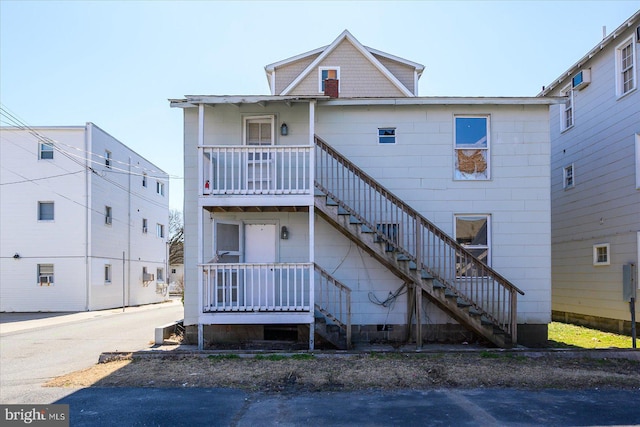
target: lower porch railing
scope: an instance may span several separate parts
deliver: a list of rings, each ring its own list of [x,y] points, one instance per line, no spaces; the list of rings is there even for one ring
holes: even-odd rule
[[[313,271],[313,263],[248,263],[244,264],[230,263],[201,264],[202,273],[203,313],[218,312],[247,312],[251,311],[274,312],[308,312],[312,310],[310,297],[311,293],[311,275]]]

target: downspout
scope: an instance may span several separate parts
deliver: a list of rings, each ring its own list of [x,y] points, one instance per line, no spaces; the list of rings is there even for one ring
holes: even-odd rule
[[[85,272],[86,290],[85,294],[86,298],[85,305],[85,311],[91,311],[91,289],[90,242],[90,213],[91,209],[90,184],[91,175],[89,163],[89,154],[85,155],[85,241]],[[91,137],[92,127],[90,122],[85,125],[84,138],[84,149],[85,153],[90,153],[92,144]]]

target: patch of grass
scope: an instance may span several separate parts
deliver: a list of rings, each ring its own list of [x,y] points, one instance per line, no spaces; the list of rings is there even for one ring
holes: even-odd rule
[[[632,348],[632,341],[631,337],[602,331],[585,327],[557,322],[549,323],[548,338],[552,347],[569,348]]]
[[[312,354],[306,353],[301,353],[299,354],[295,354],[291,356],[291,359],[298,360],[312,360],[316,357]]]
[[[498,353],[486,351],[481,351],[480,353],[480,357],[483,358],[487,358],[496,359],[500,357],[500,356]]]
[[[225,360],[240,359],[240,356],[236,354],[219,354],[217,355],[211,355],[207,356],[208,359],[212,361]]]

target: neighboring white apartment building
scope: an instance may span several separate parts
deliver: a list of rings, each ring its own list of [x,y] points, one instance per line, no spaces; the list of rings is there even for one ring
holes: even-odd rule
[[[552,107],[550,120],[552,155],[552,245],[553,319],[592,326],[613,331],[631,333],[631,314],[628,299],[623,298],[623,265],[640,263],[640,92],[639,88],[640,16],[639,11],[607,36],[577,62],[544,89],[539,96],[566,96],[566,103]]]
[[[560,99],[528,97],[507,98],[419,97],[417,91],[422,65],[364,46],[346,30],[330,45],[266,66],[271,95],[255,96],[193,96],[171,100],[171,106],[184,109],[185,203],[185,324],[188,338],[201,345],[278,338],[288,335],[314,347],[316,338],[344,348],[357,341],[460,341],[480,338],[508,348],[516,341],[530,345],[546,342],[551,313],[551,278],[549,106]]]
[[[168,175],[164,172],[92,123],[85,126],[17,128],[1,127],[0,135],[0,312],[83,311],[144,304],[164,301],[166,292],[168,204]]]

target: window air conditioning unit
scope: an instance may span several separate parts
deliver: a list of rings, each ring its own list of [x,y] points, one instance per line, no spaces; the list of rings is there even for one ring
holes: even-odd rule
[[[149,282],[154,281],[154,276],[153,274],[145,273],[143,275],[143,282]]]
[[[53,283],[53,279],[54,279],[53,275],[40,275],[39,278],[39,282],[40,286],[50,286],[51,283]]]
[[[575,89],[581,90],[590,84],[591,80],[591,69],[585,69],[576,74],[572,79],[572,87]]]

